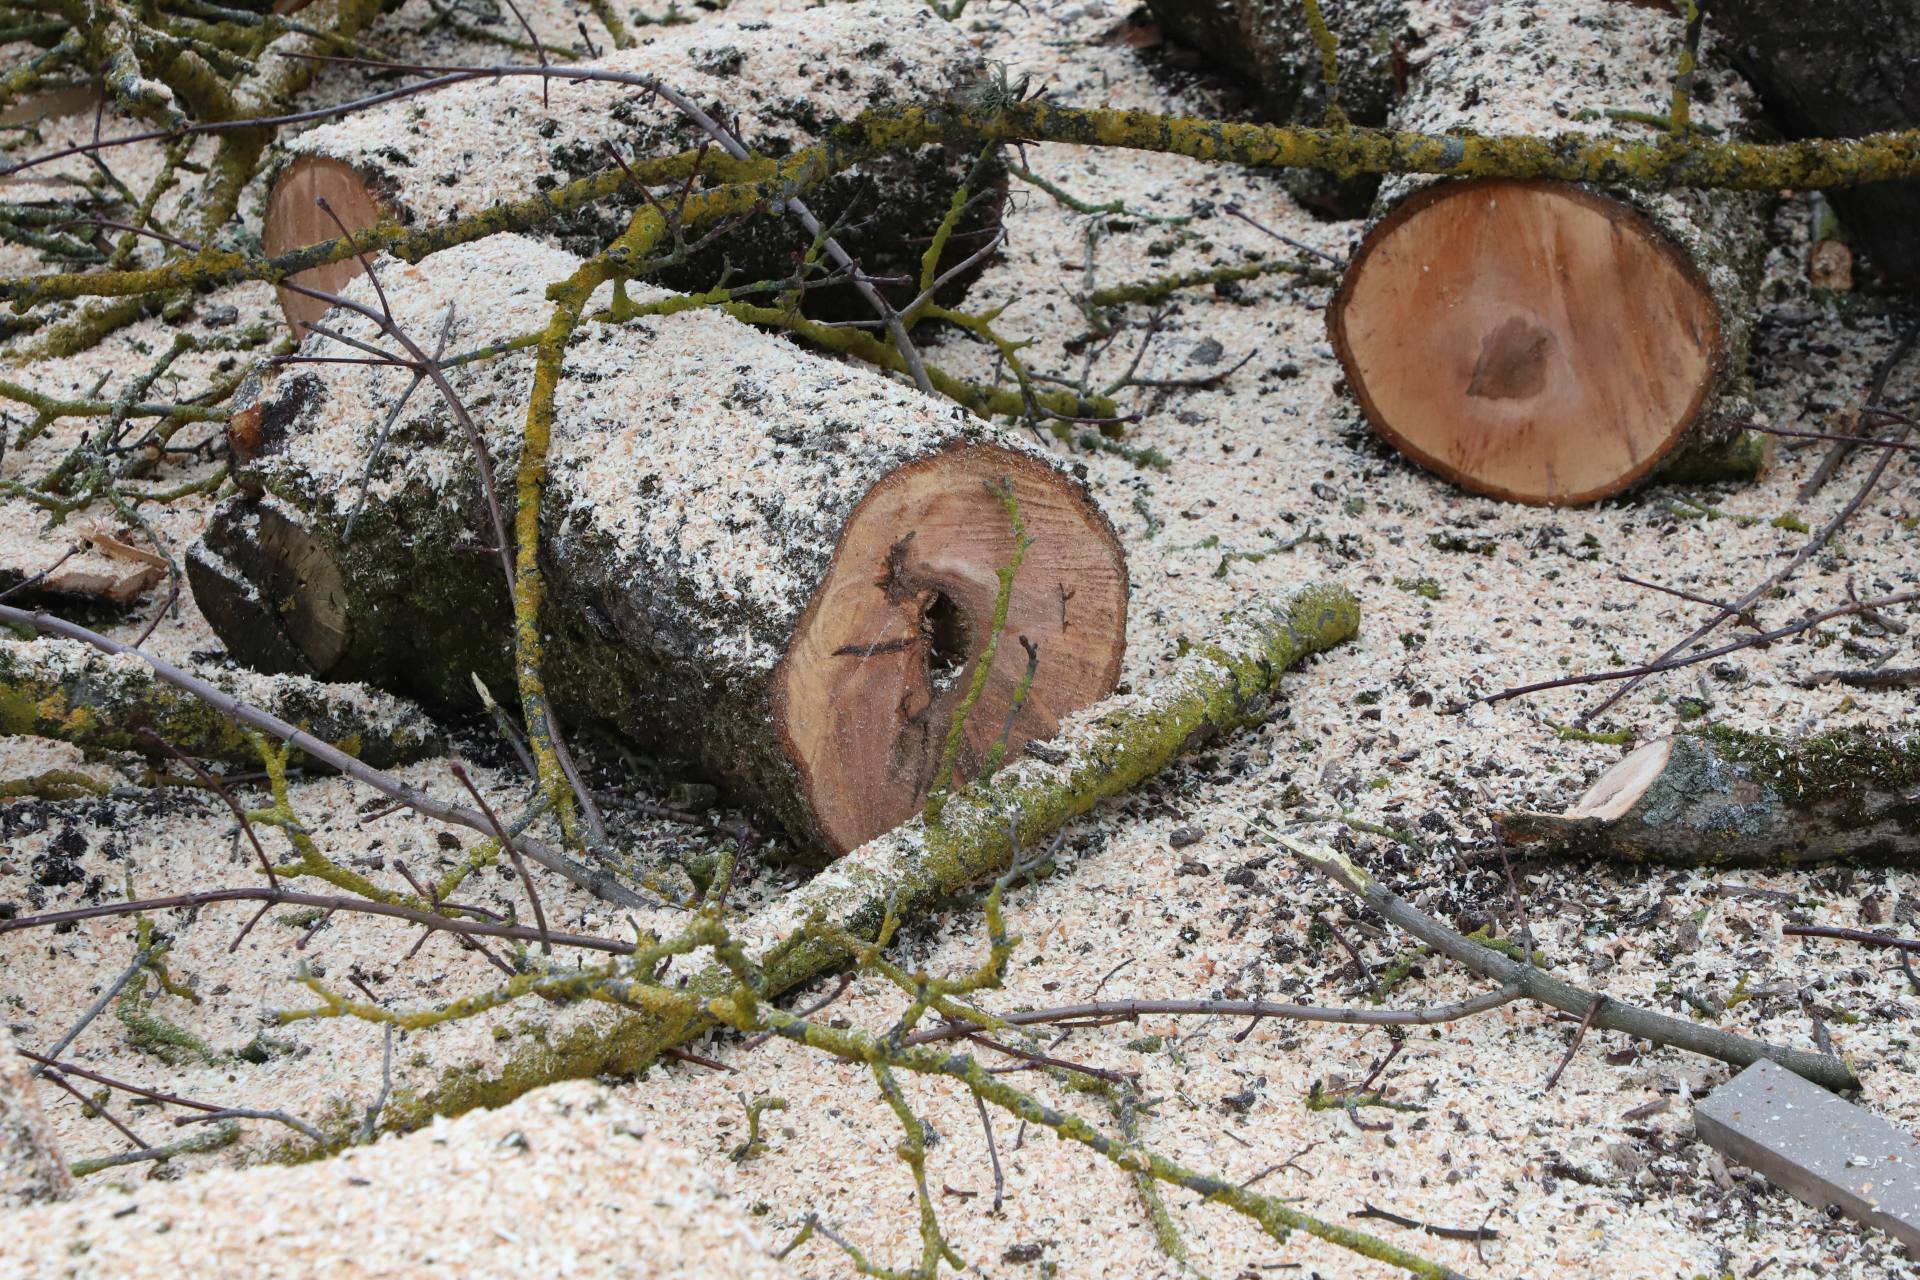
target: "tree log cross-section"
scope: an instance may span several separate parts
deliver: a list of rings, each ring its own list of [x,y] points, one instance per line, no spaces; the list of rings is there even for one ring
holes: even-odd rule
[[[544,681],[561,717],[695,767],[778,820],[802,856],[843,853],[913,815],[936,783],[949,728],[990,640],[999,642],[957,755],[957,782],[975,775],[1004,739],[1009,756],[1114,687],[1125,643],[1128,574],[1119,542],[1082,483],[1047,456],[965,413],[869,371],[820,358],[677,295],[635,287],[629,297],[646,313],[623,324],[589,324],[568,347],[558,393],[542,526]],[[188,560],[196,600],[235,656],[255,666],[402,689],[437,705],[472,703],[476,674],[499,694],[513,687],[509,609],[471,451],[440,397],[420,394],[404,407],[377,457],[373,443],[410,375],[387,365],[325,363],[285,370],[256,407],[261,452],[238,472],[244,494],[220,507]],[[544,323],[543,282],[566,277],[578,260],[520,236],[500,236],[445,252],[418,266],[377,265],[399,324],[424,333],[456,302],[455,345],[468,346]],[[533,375],[531,351],[448,368],[502,475],[513,471]],[[1028,540],[996,634],[1001,575],[1016,558],[1015,512]],[[371,337],[366,320],[336,309],[328,328]]]
[[[1407,457],[1468,489],[1509,500],[1552,505],[1585,503],[1617,493],[1666,464],[1695,479],[1749,476],[1764,463],[1764,450],[1732,425],[1745,415],[1741,399],[1761,235],[1756,198],[1726,193],[1653,193],[1543,181],[1395,179],[1384,185],[1370,229],[1354,254],[1329,312],[1330,335],[1352,395],[1377,431]],[[1598,0],[1547,6],[1503,0],[1427,66],[1393,116],[1396,127],[1438,135],[1495,128],[1606,132],[1660,128],[1671,97],[1668,74],[1681,27],[1666,14]],[[1750,103],[1730,70],[1696,71],[1702,103],[1690,117],[1737,133]]]

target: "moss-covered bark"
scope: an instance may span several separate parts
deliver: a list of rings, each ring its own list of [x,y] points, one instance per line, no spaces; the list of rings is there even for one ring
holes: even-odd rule
[[[1219,635],[1195,647],[1167,674],[1136,694],[1116,696],[1068,722],[1043,759],[1030,756],[960,790],[945,803],[938,826],[918,818],[859,848],[807,883],[738,925],[734,932],[765,972],[767,997],[774,996],[848,961],[845,949],[804,929],[815,917],[852,936],[872,937],[889,910],[908,923],[925,916],[943,900],[1010,865],[1013,838],[1030,848],[1094,806],[1139,785],[1183,753],[1215,737],[1261,721],[1273,707],[1284,672],[1354,636],[1360,621],[1356,599],[1339,586],[1314,586],[1285,599],[1255,601],[1227,620]],[[712,1021],[678,1013],[608,1015],[573,1026],[554,1041],[530,1040],[494,1070],[463,1070],[389,1105],[384,1121],[392,1129],[414,1128],[436,1115],[501,1104],[528,1090],[557,1080],[639,1070],[665,1050],[712,1029]],[[722,965],[704,958],[687,971],[687,991],[719,997],[736,981]]]
[[[606,181],[610,158],[633,166],[711,142],[697,123],[640,83],[475,79],[323,124],[292,139],[280,181],[303,193],[302,166],[315,161],[345,165],[401,225],[477,216],[499,203],[502,186],[568,189],[584,179],[596,182],[595,199],[570,199],[522,228],[583,257],[613,241],[648,197],[637,181]],[[917,0],[863,0],[737,22],[720,20],[664,28],[643,46],[605,53],[584,73],[655,77],[726,121],[739,119],[756,154],[776,159],[804,152],[833,124],[867,110],[962,94],[985,73],[982,58],[961,32]],[[851,169],[824,175],[805,200],[870,275],[906,279],[891,291],[898,306],[914,297],[924,243],[975,166],[973,150],[934,140],[865,157]],[[658,283],[677,290],[708,289],[730,268],[735,281],[782,278],[810,247],[807,234],[778,214],[748,218],[655,275]],[[978,193],[945,257],[950,266],[968,257],[998,225],[1005,178],[996,163],[975,183]],[[304,201],[275,191],[262,236],[270,251],[329,235],[332,227]],[[838,318],[867,317],[871,310],[853,289],[843,286],[808,291],[808,311]],[[955,279],[948,288],[956,299],[969,280]],[[669,209],[677,202],[669,189],[657,193]]]
[[[324,35],[287,30],[263,50],[248,74],[241,76],[218,102],[202,102],[212,110],[211,121],[248,121],[274,116],[308,84],[321,64],[314,57],[335,51],[331,38],[349,39],[357,34],[380,12],[380,0],[318,0],[303,16],[303,26]],[[276,134],[272,127],[246,127],[223,132],[203,181],[174,220],[174,234],[193,245],[210,245],[219,239],[237,210],[241,196],[257,174],[263,155]],[[90,304],[49,327],[9,354],[16,360],[59,358],[90,348],[108,334],[140,317],[167,295],[154,289],[124,294],[112,301]]]
[[[1499,815],[1499,826],[1508,839],[1617,860],[1670,864],[1778,866],[1833,861],[1889,862],[1920,867],[1920,730],[1908,727],[1838,729],[1812,737],[1788,738],[1712,726],[1644,746],[1603,775],[1582,801],[1563,815],[1522,812]]]
[[[75,642],[45,639],[30,643],[0,642],[0,734],[32,735],[69,742],[84,749],[166,755],[143,731],[150,731],[184,754],[252,767],[259,765],[260,756],[249,734],[232,720],[190,695],[156,678],[144,663],[105,655]],[[297,677],[262,677],[250,672],[202,668],[196,674],[379,769],[437,754],[446,746],[435,726],[415,707],[369,689],[320,683]]]
[[[261,449],[237,474],[243,495],[220,506],[187,562],[195,599],[233,653],[254,666],[399,689],[440,705],[474,703],[476,675],[505,703],[516,688],[536,748],[548,701],[567,725],[596,729],[713,778],[784,826],[796,855],[836,854],[917,807],[894,794],[916,780],[904,730],[879,715],[850,727],[837,753],[872,762],[870,788],[821,784],[822,724],[840,725],[835,706],[787,703],[781,668],[829,585],[851,583],[892,609],[923,595],[946,600],[961,616],[955,659],[964,667],[988,641],[973,587],[1000,566],[975,561],[1004,539],[1002,517],[980,480],[996,476],[1051,513],[1033,573],[1074,573],[1084,611],[1067,639],[1021,624],[1052,652],[1051,700],[1035,699],[1015,728],[1014,747],[1110,688],[1123,636],[1125,577],[1119,546],[1080,483],[1045,455],[975,417],[868,372],[826,362],[678,295],[629,296],[619,324],[580,319],[599,280],[557,288],[568,300],[552,342],[446,371],[485,440],[501,493],[511,490],[516,591],[509,599],[471,447],[441,397],[423,388],[395,419],[383,450],[374,445],[407,372],[357,364],[319,364],[285,372],[255,409]],[[385,273],[385,289],[402,327],[429,335],[454,303],[456,346],[548,323],[548,284],[585,268],[564,252],[507,235]],[[921,634],[896,618],[876,653],[852,647],[794,658],[831,683],[865,668],[893,711],[908,695]],[[950,547],[946,525],[984,506],[990,530]],[[1079,654],[1112,649],[1104,683],[1084,690]],[[944,727],[945,685],[913,705]],[[843,577],[832,578],[860,512],[860,548]],[[848,791],[874,824],[847,834]],[[965,581],[918,576],[925,558]],[[982,715],[976,737],[998,730],[1000,711]],[[1050,594],[1043,608],[1067,622]]]

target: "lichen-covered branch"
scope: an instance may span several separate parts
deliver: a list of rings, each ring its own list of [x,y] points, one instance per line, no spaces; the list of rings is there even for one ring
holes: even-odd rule
[[[1686,187],[1764,191],[1852,186],[1920,176],[1920,129],[1889,131],[1854,139],[1812,140],[1770,145],[1667,135],[1651,138],[1501,135],[1441,136],[1384,129],[1267,125],[1113,109],[1075,109],[1041,100],[1008,105],[938,104],[865,117],[842,127],[841,144],[872,148],[900,147],[938,140],[974,146],[989,142],[1046,142],[1152,151],[1262,168],[1312,168],[1340,175],[1421,173],[1457,177],[1536,178],[1653,188]]]
[[[1319,585],[1282,600],[1257,600],[1231,617],[1217,636],[1196,645],[1170,672],[1138,693],[1111,698],[1071,721],[1052,744],[951,795],[937,830],[916,819],[846,855],[803,887],[738,925],[734,932],[760,972],[765,996],[774,996],[851,959],[847,937],[875,937],[890,909],[909,922],[969,885],[1005,869],[1012,854],[1010,836],[1024,847],[1034,845],[1103,800],[1130,791],[1183,753],[1214,736],[1258,722],[1271,710],[1283,672],[1355,635],[1359,622],[1358,604],[1343,588]],[[711,1027],[710,1017],[679,1011],[635,1012],[611,1022],[575,1026],[543,1043],[529,1041],[494,1069],[448,1076],[436,1089],[396,1101],[386,1112],[390,1127],[413,1128],[433,1116],[502,1103],[552,1081],[634,1070]],[[732,988],[736,979],[723,963],[694,969],[685,989],[692,996],[718,997]]]

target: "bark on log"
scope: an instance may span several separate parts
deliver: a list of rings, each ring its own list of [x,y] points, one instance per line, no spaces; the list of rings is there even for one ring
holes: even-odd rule
[[[1579,802],[1564,814],[1516,812],[1496,816],[1501,833],[1515,842],[1544,842],[1556,849],[1629,861],[1695,865],[1773,866],[1852,860],[1920,865],[1920,729],[1836,730],[1814,738],[1789,739],[1719,728],[1687,732],[1642,745],[1600,776]]]
[[[1128,581],[1120,545],[1082,485],[1035,449],[876,373],[816,358],[708,308],[688,308],[619,325],[589,325],[569,348],[558,394],[541,547],[546,590],[544,681],[564,719],[688,761],[782,823],[802,853],[840,854],[911,816],[933,783],[948,726],[992,632],[1000,572],[1012,558],[1015,535],[998,489],[1008,484],[1032,543],[1014,580],[1001,641],[958,759],[964,780],[1006,733],[1012,754],[1112,688],[1123,652]],[[512,685],[509,607],[471,453],[441,400],[422,391],[397,421],[354,522],[371,443],[408,374],[375,366],[325,363],[284,373],[257,408],[262,452],[238,474],[247,495],[222,505],[188,559],[195,598],[236,657],[256,666],[404,689],[441,704],[472,702],[474,673],[503,695]],[[577,260],[520,237],[497,236],[382,275],[400,325],[427,333],[456,299],[455,348],[543,325],[545,283],[568,276]],[[448,371],[486,436],[498,475],[512,474],[534,367],[531,351]],[[1019,698],[1028,664],[1021,636],[1039,651],[1031,689]],[[331,322],[371,337],[368,325],[336,310]],[[633,291],[633,298],[681,306],[678,295]]]
[[[1225,620],[1218,634],[1192,647],[1167,673],[1136,693],[1115,696],[1066,720],[1045,755],[1025,758],[955,793],[934,826],[920,816],[856,849],[827,870],[733,927],[749,957],[764,972],[767,999],[842,966],[851,958],[841,947],[811,935],[804,927],[813,917],[854,937],[872,938],[889,912],[910,926],[962,890],[1008,869],[1013,835],[1022,849],[1034,849],[1071,820],[1136,787],[1185,752],[1268,717],[1287,671],[1355,636],[1361,618],[1355,597],[1340,587],[1322,585],[1286,597],[1254,599]],[[448,1072],[430,1088],[398,1091],[382,1117],[383,1128],[402,1131],[479,1106],[493,1107],[554,1081],[638,1072],[660,1055],[713,1029],[711,1020],[598,1011],[544,1037],[520,1037],[510,1054]],[[735,979],[721,964],[702,953],[684,987],[717,998],[733,988]]]
[[[73,1184],[38,1102],[29,1064],[16,1051],[8,1028],[0,1024],[0,1209],[11,1209],[61,1198],[72,1192]]]
[[[1212,63],[1251,85],[1261,114],[1276,122],[1319,123],[1325,116],[1329,99],[1321,55],[1300,0],[1148,0],[1148,7],[1167,34],[1203,53]],[[1408,0],[1321,0],[1324,21],[1338,41],[1338,105],[1352,124],[1384,126],[1406,72],[1406,57],[1422,43]],[[1303,205],[1329,216],[1354,217],[1363,215],[1380,185],[1379,177],[1339,178],[1316,170],[1291,170],[1280,181]]]
[[[168,754],[141,732],[149,729],[185,755],[257,768],[261,759],[251,737],[238,725],[194,697],[155,678],[144,662],[108,656],[75,641],[43,639],[25,643],[0,641],[0,734],[31,735],[68,742],[89,751],[130,751],[163,758]],[[446,745],[436,726],[417,708],[370,689],[326,684],[295,676],[264,677],[252,672],[199,667],[194,674],[380,769],[441,753]]]
[[[1711,0],[1708,23],[1724,37],[1733,63],[1754,86],[1773,120],[1792,137],[1848,137],[1920,123],[1920,12],[1910,0],[1828,0],[1814,5],[1795,0]],[[1920,182],[1908,181],[1834,190],[1828,197],[1850,238],[1888,279],[1908,289],[1920,287]]]
[[[509,78],[470,82],[331,121],[293,139],[269,198],[261,240],[270,255],[337,236],[337,226],[315,201],[324,197],[349,230],[364,228],[389,215],[407,224],[468,216],[616,165],[702,147],[711,139],[666,102],[637,85]],[[670,27],[644,45],[605,54],[594,67],[659,77],[738,131],[751,149],[777,159],[818,141],[826,128],[868,110],[947,97],[971,88],[984,73],[979,54],[958,30],[916,0],[872,0],[740,21]],[[926,242],[974,165],[974,154],[934,144],[883,157],[837,175],[806,194],[808,205],[830,227],[849,219],[837,237],[871,275],[910,277],[895,303],[914,297]],[[809,238],[790,221],[771,215],[754,218],[656,278],[668,288],[709,289],[731,265],[734,284],[786,277]],[[642,196],[636,190],[557,217],[537,234],[580,255],[595,253],[621,232]],[[1002,190],[996,188],[964,217],[945,255],[954,264],[973,253],[998,221]],[[819,289],[808,309],[819,316],[871,315],[849,287]],[[302,284],[334,292],[359,271],[351,259],[296,275]],[[282,288],[279,299],[290,323],[320,318],[326,304]],[[945,297],[956,300],[970,279],[950,281]],[[1003,188],[997,168],[988,179]]]
[[[1328,329],[1351,392],[1376,430],[1407,457],[1470,490],[1509,500],[1550,505],[1585,503],[1615,494],[1653,473],[1668,457],[1685,457],[1692,470],[1749,471],[1765,457],[1734,425],[1751,414],[1741,395],[1762,243],[1759,196],[1720,192],[1650,192],[1539,181],[1393,179],[1384,186],[1370,226],[1330,307]],[[1680,26],[1662,13],[1601,0],[1541,6],[1529,0],[1498,0],[1459,43],[1435,55],[1394,114],[1394,126],[1427,134],[1644,130],[1619,112],[1667,114]],[[1736,76],[1709,57],[1694,77],[1693,120],[1736,134],[1743,130],[1749,101]]]

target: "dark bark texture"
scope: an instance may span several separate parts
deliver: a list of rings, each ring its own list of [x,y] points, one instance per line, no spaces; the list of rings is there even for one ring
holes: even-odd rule
[[[1317,123],[1324,117],[1329,99],[1320,53],[1300,0],[1148,0],[1148,6],[1167,34],[1203,53],[1214,65],[1250,85],[1262,116],[1277,122]],[[1406,57],[1418,45],[1404,0],[1322,0],[1322,12],[1338,43],[1338,104],[1351,123],[1384,126],[1406,70]],[[1351,217],[1364,213],[1380,183],[1376,177],[1342,179],[1316,171],[1287,171],[1281,182],[1307,208],[1332,216]]]
[[[1751,81],[1772,119],[1792,137],[1848,137],[1920,124],[1920,5],[1907,0],[1711,0],[1708,26],[1720,33],[1737,68]],[[1838,189],[1828,197],[1854,244],[1889,281],[1909,290],[1920,286],[1920,180]]]

